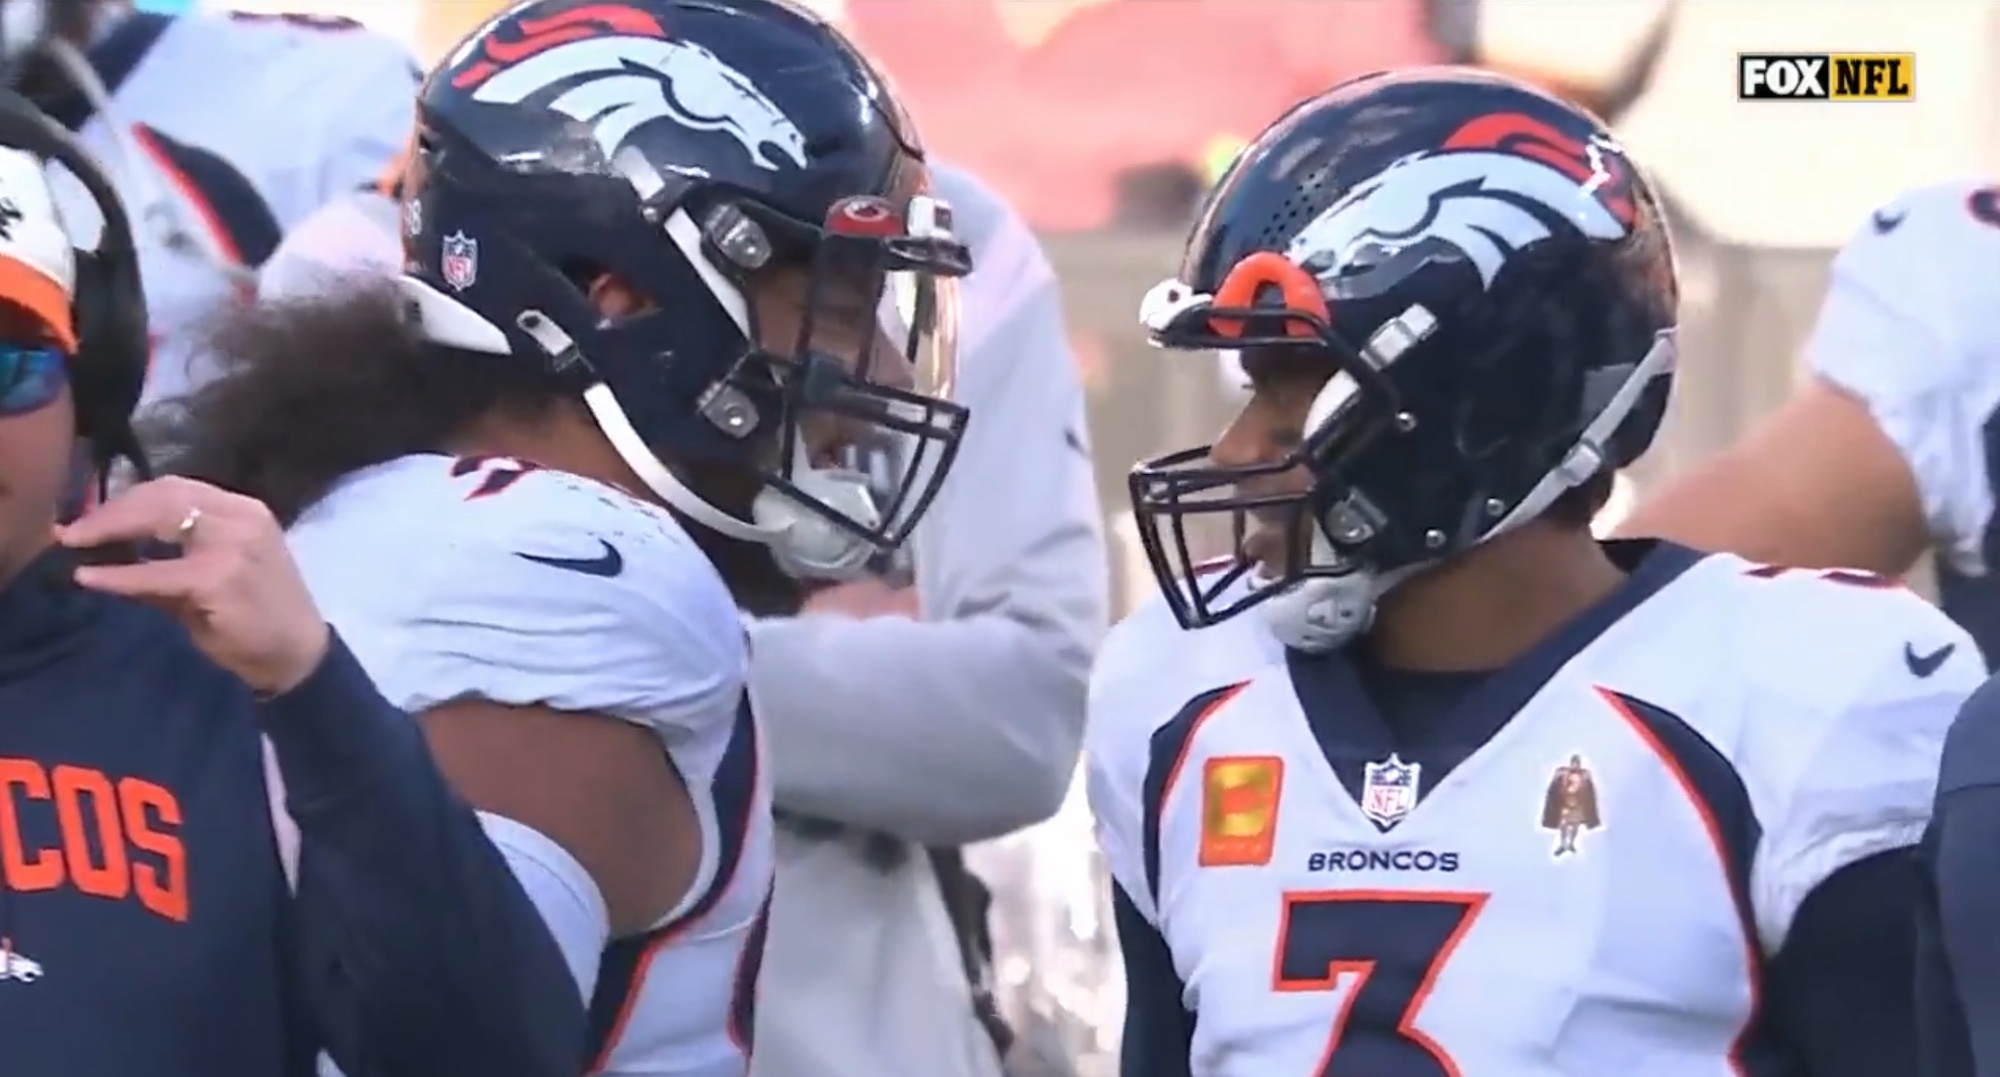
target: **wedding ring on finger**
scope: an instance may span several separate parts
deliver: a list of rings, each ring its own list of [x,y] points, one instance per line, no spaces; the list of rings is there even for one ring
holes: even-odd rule
[[[189,545],[204,513],[199,507],[191,507],[178,525],[175,539],[176,543],[184,548]]]

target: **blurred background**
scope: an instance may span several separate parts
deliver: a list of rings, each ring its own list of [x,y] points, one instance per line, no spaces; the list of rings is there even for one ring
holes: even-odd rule
[[[1203,441],[1227,412],[1230,394],[1214,363],[1152,353],[1136,328],[1137,299],[1176,264],[1180,234],[1201,194],[1245,139],[1294,101],[1347,77],[1390,67],[1443,62],[1476,64],[1527,76],[1604,114],[1672,196],[1686,279],[1684,376],[1666,441],[1631,479],[1636,487],[1725,443],[1787,391],[1831,254],[1874,205],[1906,186],[1955,174],[1992,172],[2000,153],[2000,0],[1144,0],[805,0],[851,32],[900,85],[937,155],[971,169],[1008,195],[1042,233],[1066,289],[1077,361],[1093,395],[1093,426],[1121,608],[1150,585],[1122,508],[1124,471],[1141,455]],[[1738,103],[1733,92],[1736,51],[1910,51],[1918,55],[1915,102],[1868,104]],[[404,39],[427,60],[502,5],[496,0],[232,0],[234,9],[339,12]],[[150,0],[145,7],[187,8],[199,0]]]
[[[1683,378],[1665,440],[1631,477],[1625,495],[1727,443],[1788,391],[1831,255],[1876,203],[1911,185],[1960,174],[1993,174],[2000,163],[2000,0],[1118,0],[816,0],[810,4],[847,28],[900,85],[937,155],[969,168],[1008,195],[1042,233],[1065,288],[1076,356],[1092,398],[1092,423],[1121,608],[1151,586],[1124,511],[1124,472],[1139,456],[1204,441],[1228,412],[1232,390],[1214,362],[1151,351],[1136,328],[1137,300],[1176,265],[1180,234],[1202,192],[1244,141],[1292,102],[1350,76],[1405,65],[1467,62],[1526,76],[1603,114],[1670,195],[1684,269]],[[1120,1005],[1081,803],[1048,825],[984,851],[984,868],[999,890],[1002,973],[1017,1005],[1040,1015],[1023,1031],[1101,1073]],[[1739,103],[1735,98],[1735,52],[1863,51],[1916,53],[1915,101],[1873,104]],[[493,0],[234,0],[236,9],[336,11],[402,37],[428,59],[501,5]]]

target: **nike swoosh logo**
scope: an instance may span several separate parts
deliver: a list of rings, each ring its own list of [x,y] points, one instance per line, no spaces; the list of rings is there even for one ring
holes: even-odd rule
[[[1927,678],[1934,674],[1956,650],[1956,643],[1949,643],[1927,654],[1919,655],[1912,644],[1906,643],[1904,656],[1909,670],[1917,678]]]
[[[1091,456],[1090,450],[1082,433],[1073,427],[1065,430],[1065,443],[1074,453],[1088,460]]]
[[[622,574],[624,567],[624,560],[621,552],[608,541],[599,539],[604,551],[600,556],[593,558],[567,558],[516,552],[516,556],[528,561],[582,574],[604,578],[614,578]]]
[[[1887,210],[1877,210],[1872,216],[1871,221],[1874,231],[1879,235],[1886,235],[1896,230],[1903,222],[1907,215],[1907,211],[1899,211],[1892,214]]]

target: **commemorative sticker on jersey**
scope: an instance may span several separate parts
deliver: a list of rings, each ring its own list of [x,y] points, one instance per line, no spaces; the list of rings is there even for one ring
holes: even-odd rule
[[[1204,867],[1227,866],[1261,866],[1269,863],[1274,852],[1279,801],[1283,783],[1284,761],[1276,756],[1229,756],[1209,759],[1204,766],[1199,864]]]
[[[1409,814],[1418,803],[1421,764],[1403,762],[1397,753],[1392,753],[1386,761],[1366,764],[1364,771],[1364,785],[1361,806],[1365,815],[1386,831]]]
[[[1541,828],[1557,833],[1557,841],[1551,854],[1556,860],[1580,852],[1578,840],[1584,832],[1602,828],[1602,822],[1594,779],[1580,754],[1572,754],[1566,762],[1555,769],[1546,790],[1541,813]]]

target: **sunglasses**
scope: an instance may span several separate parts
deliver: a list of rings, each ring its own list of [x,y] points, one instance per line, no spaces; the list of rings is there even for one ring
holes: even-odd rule
[[[50,346],[29,346],[0,342],[0,418],[24,414],[46,407],[58,398],[67,382],[67,358],[61,350]]]

